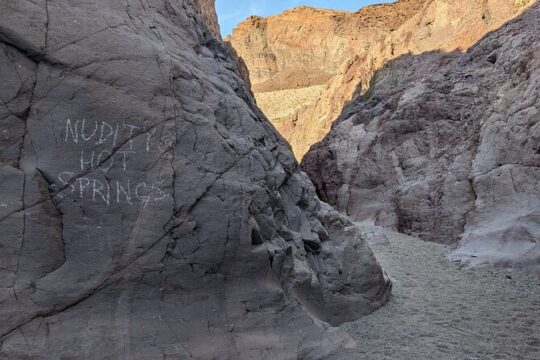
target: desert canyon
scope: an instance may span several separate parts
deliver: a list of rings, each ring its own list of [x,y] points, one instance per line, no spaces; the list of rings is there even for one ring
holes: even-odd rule
[[[517,17],[532,6],[533,1],[402,0],[395,3],[369,6],[352,13],[301,7],[267,18],[252,17],[240,24],[227,39],[246,64],[258,105],[288,142],[316,187],[320,197],[356,221],[367,221],[427,240],[461,247],[452,256],[475,263],[507,266],[531,272],[540,272],[540,170],[538,110],[538,21],[531,15],[504,28],[504,23]]]
[[[0,289],[0,360],[97,359],[151,360],[158,359],[325,359],[539,359],[540,347],[540,3],[533,0],[402,0],[349,12],[300,7],[266,18],[253,16],[240,23],[230,36],[222,38],[214,0],[0,0]]]
[[[244,61],[249,70],[251,84],[259,106],[290,144],[298,160],[302,158],[312,145],[321,140],[341,113],[344,105],[349,102],[355,93],[363,93],[368,91],[373,74],[389,61],[406,54],[419,54],[429,51],[449,52],[466,50],[487,33],[518,15],[531,4],[534,0],[496,0],[482,1],[460,0],[400,0],[395,3],[367,6],[354,13],[303,7],[296,8],[268,18],[250,17],[235,28],[231,36],[226,38]]]

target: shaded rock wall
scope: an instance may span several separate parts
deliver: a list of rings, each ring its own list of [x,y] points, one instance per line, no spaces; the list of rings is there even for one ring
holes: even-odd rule
[[[190,0],[106,1],[16,1],[0,0],[0,118],[2,125],[0,143],[0,359],[212,358],[229,359],[349,358],[354,342],[322,321],[338,324],[374,310],[388,299],[390,285],[356,227],[318,199],[309,178],[299,170],[287,145],[256,107],[230,49],[216,38],[207,2]]]
[[[373,219],[378,223],[428,240],[459,245],[453,257],[475,263],[497,265],[538,272],[540,268],[540,190],[540,102],[540,5],[536,4],[521,17],[487,36],[466,53],[430,53],[404,56],[392,62],[377,74],[368,93],[359,95],[348,104],[327,137],[309,151],[302,164],[314,182],[321,197],[358,220]]]
[[[368,88],[373,74],[388,61],[408,53],[417,54],[427,51],[439,50],[443,51],[464,50],[471,46],[489,31],[496,29],[505,22],[521,13],[532,1],[491,0],[487,1],[455,0],[401,0],[392,4],[368,6],[355,13],[351,13],[300,7],[269,18],[252,17],[237,26],[230,38],[232,45],[247,64],[258,103],[265,114],[290,143],[297,158],[301,159],[311,145],[322,139],[328,132],[333,122],[356,91],[365,92]],[[283,98],[298,100],[284,103]]]
[[[221,37],[220,29],[216,12],[215,4],[215,0],[195,0],[195,4],[207,26],[213,33],[216,38],[220,39]]]

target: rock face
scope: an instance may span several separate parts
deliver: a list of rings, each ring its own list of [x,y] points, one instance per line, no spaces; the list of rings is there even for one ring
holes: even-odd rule
[[[403,232],[418,235],[424,239],[449,244],[460,243],[453,256],[458,259],[468,259],[474,263],[514,267],[523,270],[540,272],[540,97],[540,5],[536,4],[521,17],[487,36],[466,53],[430,53],[404,56],[392,62],[376,75],[372,87],[366,95],[359,95],[349,103],[327,137],[305,156],[303,166],[313,180],[321,197],[358,220],[374,219],[377,224],[394,227]]]
[[[366,92],[374,73],[388,61],[408,53],[417,54],[427,51],[450,51],[467,49],[488,32],[499,27],[505,22],[521,13],[533,0],[492,0],[482,1],[460,0],[401,0],[392,4],[370,6],[353,13],[323,10],[301,7],[269,18],[252,17],[237,26],[229,40],[248,67],[258,105],[290,143],[297,158],[301,159],[311,145],[322,139],[328,132],[332,123],[338,116],[355,91]]]
[[[355,225],[318,199],[308,177],[300,171],[287,145],[256,107],[231,50],[217,39],[212,1],[179,0],[159,1],[0,0],[0,124],[0,359],[298,359],[348,359],[355,345],[341,332],[328,327],[373,311],[387,300],[391,287]]]
[[[216,38],[221,39],[220,29],[216,12],[215,7],[215,0],[195,0],[195,5],[197,9],[202,16],[203,21],[205,22],[208,28],[213,34]]]

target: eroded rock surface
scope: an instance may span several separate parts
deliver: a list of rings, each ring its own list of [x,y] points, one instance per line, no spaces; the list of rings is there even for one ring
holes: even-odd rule
[[[373,311],[387,300],[390,284],[355,226],[318,199],[308,177],[299,171],[290,149],[256,107],[231,51],[218,40],[211,0],[142,1],[0,0],[0,124],[0,359],[317,359],[348,358],[355,345],[344,333],[328,327]]]
[[[322,139],[329,131],[332,123],[338,116],[356,91],[365,92],[369,87],[373,74],[388,61],[408,53],[417,54],[427,51],[441,51],[466,50],[488,32],[497,28],[520,13],[531,4],[534,0],[495,0],[483,1],[461,0],[401,0],[392,4],[369,6],[354,13],[300,7],[269,18],[252,17],[237,26],[229,40],[248,67],[258,104],[279,131],[290,143],[297,158],[301,159],[311,145]]]
[[[321,197],[358,220],[374,219],[377,224],[392,227],[409,234],[417,235],[426,240],[459,245],[453,256],[457,259],[467,259],[474,263],[513,267],[525,271],[540,272],[540,90],[540,4],[534,4],[524,15],[487,36],[466,53],[428,53],[417,56],[404,56],[388,65],[376,75],[370,91],[364,95],[359,95],[349,103],[327,137],[311,149],[304,159],[303,166],[314,182]]]

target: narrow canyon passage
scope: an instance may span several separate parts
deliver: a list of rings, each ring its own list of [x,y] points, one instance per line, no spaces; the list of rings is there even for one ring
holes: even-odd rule
[[[370,244],[377,258],[393,282],[393,296],[388,304],[376,312],[351,323],[341,325],[358,344],[358,359],[445,359],[449,360],[498,359],[540,359],[540,279],[530,275],[516,274],[500,270],[476,268],[472,269],[448,260],[449,247],[376,227],[363,227],[364,231],[376,235],[371,237],[380,239],[383,233],[388,240]]]
[[[268,17],[251,17],[237,26],[229,41],[248,66],[257,104],[291,146],[302,167],[316,186],[319,197],[356,221],[364,220],[417,236],[412,237],[379,227],[362,226],[369,238],[388,239],[370,245],[381,265],[393,282],[393,294],[389,303],[372,314],[341,326],[357,344],[356,359],[540,359],[540,277],[521,273],[539,274],[540,136],[538,92],[540,88],[539,4],[531,2],[485,2],[414,0],[364,8],[354,14],[301,7]],[[511,269],[468,268],[467,262]],[[458,257],[465,263],[449,261]]]
[[[0,0],[0,219],[0,360],[293,360],[540,359],[540,0],[403,0],[349,12],[300,7],[268,18],[250,17],[229,37],[222,36],[214,0]],[[473,270],[455,261],[456,249],[464,260],[477,260]],[[233,12],[242,6],[241,0],[229,0]],[[504,268],[494,271],[480,264]]]

